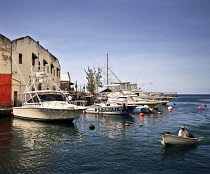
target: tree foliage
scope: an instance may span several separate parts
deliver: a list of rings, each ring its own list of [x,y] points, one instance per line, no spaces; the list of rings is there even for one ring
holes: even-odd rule
[[[90,93],[95,93],[98,89],[99,87],[103,87],[101,80],[102,77],[101,72],[102,74],[102,70],[98,67],[97,71],[95,68],[95,66],[92,70],[89,66],[87,72],[85,69],[86,74],[86,78],[88,81],[86,88]]]

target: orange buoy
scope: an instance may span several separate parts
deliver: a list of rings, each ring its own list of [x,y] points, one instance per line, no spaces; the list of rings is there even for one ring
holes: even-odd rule
[[[138,115],[143,116],[144,116],[144,113],[141,113]]]
[[[126,123],[125,126],[128,127],[131,125],[128,123]]]
[[[158,112],[158,114],[162,114],[162,112]]]
[[[198,109],[202,109],[202,107],[198,107]]]
[[[168,112],[172,112],[172,110],[168,110]]]

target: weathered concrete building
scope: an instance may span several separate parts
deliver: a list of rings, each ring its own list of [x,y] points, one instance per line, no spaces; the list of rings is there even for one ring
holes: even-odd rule
[[[0,104],[3,103],[7,105],[7,106],[20,104],[22,101],[21,95],[25,90],[26,86],[29,82],[29,78],[32,71],[35,72],[41,72],[45,71],[49,73],[50,77],[55,84],[59,86],[60,84],[60,65],[58,59],[54,56],[46,49],[40,45],[38,41],[33,40],[30,36],[27,36],[10,41],[9,39],[4,36],[0,34],[0,87],[2,92],[0,92]],[[40,82],[40,86],[37,87],[37,89],[31,89],[34,90],[42,90],[43,87]],[[54,89],[53,84],[47,88],[50,89]]]
[[[12,52],[11,47],[11,41],[7,38],[4,36],[0,34],[0,106],[6,106],[11,105],[11,100],[12,82],[12,67],[11,56]]]

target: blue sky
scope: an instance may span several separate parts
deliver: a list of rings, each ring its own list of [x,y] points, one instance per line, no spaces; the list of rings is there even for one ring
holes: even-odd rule
[[[72,82],[78,82],[78,86],[83,86],[87,81],[84,69],[100,66],[102,68],[106,66],[106,60],[107,52],[109,55],[109,67],[121,81],[128,81],[135,83],[145,91],[177,92],[181,94],[185,93],[210,94],[210,28],[210,0],[17,0],[0,0],[0,33],[12,40],[24,36],[31,36],[34,40],[39,41],[42,46],[50,51],[53,55],[59,59],[62,73],[70,72]],[[119,82],[110,72],[110,81],[115,82]]]

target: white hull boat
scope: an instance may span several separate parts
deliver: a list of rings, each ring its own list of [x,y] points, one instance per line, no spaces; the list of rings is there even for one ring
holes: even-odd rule
[[[117,103],[115,104],[111,103],[113,104],[105,103],[107,104],[101,103],[103,104],[93,105],[95,106],[90,106],[90,107],[86,109],[86,113],[94,114],[111,115],[128,115],[132,113],[133,113],[133,111],[134,107],[131,107],[127,106],[127,107],[122,105],[118,105]]]
[[[58,91],[44,90],[46,91],[34,91],[29,93],[32,97],[27,100],[27,101],[23,103],[23,106],[19,107],[13,107],[13,113],[14,117],[26,119],[30,120],[45,121],[72,121],[79,116],[86,107],[82,106],[78,106],[73,104],[68,103],[68,101],[66,101],[66,97],[64,96]]]
[[[46,89],[44,83],[42,83],[42,85],[44,89],[42,90],[33,91],[30,89],[37,89],[37,86],[40,85],[40,82],[53,82],[51,81],[53,80],[49,79],[49,75],[45,72],[39,72],[37,73],[31,73],[31,77],[30,82],[32,82],[30,86],[27,87],[25,93],[24,91],[25,96],[25,100],[21,107],[13,107],[13,113],[14,117],[30,120],[45,121],[51,121],[56,122],[65,121],[69,121],[71,122],[81,114],[86,107],[84,106],[78,106],[74,104],[71,104],[68,100],[66,95],[54,84],[52,85],[56,86],[56,90],[49,90],[47,89],[49,84],[47,83]]]
[[[150,108],[147,106],[139,106],[135,107],[136,108],[132,111],[136,114],[145,113],[147,113],[151,112]]]
[[[174,135],[163,133],[162,134],[162,139],[164,139],[160,142],[165,145],[165,144],[178,145],[187,145],[196,144],[198,140],[198,138],[194,138],[184,137]]]
[[[126,102],[128,106],[143,107],[146,105],[147,106],[148,106],[150,111],[154,110],[152,109],[157,109],[161,107],[162,103],[163,102],[151,100],[145,100],[141,99],[135,94],[130,91],[121,91],[119,92],[111,92],[107,94],[108,99],[111,100],[115,100],[119,102]],[[136,111],[137,113],[137,110]]]
[[[14,117],[19,118],[31,120],[44,121],[68,121],[72,122],[78,115],[82,113],[82,111],[69,109],[61,109],[43,108],[38,108],[30,107],[24,106],[26,107],[17,107],[13,108]]]

